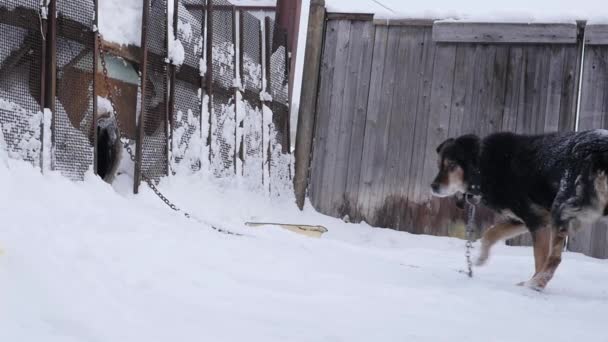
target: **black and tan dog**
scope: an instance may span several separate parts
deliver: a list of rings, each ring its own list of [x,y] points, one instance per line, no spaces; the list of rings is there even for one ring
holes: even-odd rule
[[[490,250],[496,242],[517,236],[528,231],[532,233],[536,271],[531,280],[520,284],[542,290],[552,278],[561,260],[561,255],[569,230],[576,229],[584,222],[592,222],[608,213],[608,130],[592,130],[577,133],[569,132],[530,136],[507,133],[496,133],[482,139],[474,135],[466,135],[444,141],[437,149],[439,157],[439,172],[431,186],[434,196],[445,197],[460,193],[479,196],[485,205],[503,215],[504,219],[485,231],[481,240],[481,251],[476,265],[485,264]]]

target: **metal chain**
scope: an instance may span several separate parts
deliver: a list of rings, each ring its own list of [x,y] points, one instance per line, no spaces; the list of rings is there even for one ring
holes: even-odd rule
[[[466,237],[467,241],[466,244],[465,255],[467,266],[467,274],[469,278],[473,278],[473,273],[471,256],[471,252],[473,247],[473,243],[475,230],[474,224],[476,207],[477,203],[475,203],[471,196],[465,194],[465,198],[467,203],[467,214]]]
[[[243,235],[220,228],[210,224],[194,216],[187,212],[180,209],[165,196],[159,190],[151,179],[149,178],[142,172],[141,177],[155,194],[170,208],[174,211],[183,213],[186,218],[194,220],[201,224],[210,226],[214,230],[221,233],[236,236],[243,236]],[[120,134],[121,136],[123,131],[120,125],[118,114],[119,113],[113,98],[113,92],[110,84],[106,62],[105,58],[106,52],[104,48],[103,41],[99,33],[97,37],[100,54],[100,60],[107,94],[107,98],[111,105],[114,118]],[[128,141],[122,141],[124,149],[128,152],[131,161],[136,162],[136,158]],[[119,139],[123,137],[120,136]]]

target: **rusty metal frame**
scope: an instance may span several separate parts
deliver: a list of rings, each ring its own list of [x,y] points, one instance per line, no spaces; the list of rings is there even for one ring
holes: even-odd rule
[[[41,40],[42,46],[40,47],[41,51],[40,80],[40,107],[43,114],[43,118],[41,124],[41,137],[40,164],[40,168],[42,172],[45,172],[44,167],[44,162],[45,148],[44,144],[45,138],[45,131],[44,126],[46,122],[44,118],[46,105],[46,65],[47,51],[48,23],[48,13],[46,18],[41,18],[41,25],[42,35]],[[48,131],[51,132],[50,128]],[[48,147],[52,149],[49,145]]]
[[[146,95],[147,73],[148,51],[147,41],[148,31],[148,26],[150,7],[150,0],[143,0],[142,31],[141,43],[142,47],[141,53],[142,53],[140,69],[141,71],[141,79],[140,83],[141,91],[141,100],[139,118],[137,123],[136,144],[136,152],[133,191],[136,195],[139,191],[139,187],[141,180],[143,147],[144,129],[144,125],[146,106]]]
[[[56,87],[57,55],[56,57],[57,48],[56,50],[57,36],[57,18],[56,13],[58,0],[50,0],[48,13],[49,22],[48,20],[47,43],[48,69],[46,73],[46,82],[45,93],[46,99],[45,104],[54,114],[56,111],[56,105],[55,101]],[[55,147],[56,139],[55,131],[56,121],[56,115],[52,115],[51,126],[51,145]],[[53,158],[51,158],[51,169],[54,169],[55,167]]]
[[[167,136],[169,141],[171,142],[168,147],[168,151],[172,151],[173,141],[173,129],[175,124],[174,119],[173,113],[175,108],[175,94],[176,70],[176,66],[170,62],[167,70],[170,80],[169,81],[170,87],[169,94],[169,98],[167,102],[167,114],[169,118],[167,121],[168,125],[167,126],[168,132]],[[173,29],[173,35],[177,37],[178,23],[179,18],[178,13],[179,4],[178,0],[174,0]],[[169,39],[166,39],[167,45],[167,51],[169,51]],[[173,39],[173,36],[168,38]],[[168,167],[170,167],[168,162]]]
[[[208,126],[207,145],[209,149],[208,158],[210,164],[212,159],[212,146],[211,142],[212,132],[212,120],[211,118],[213,114],[213,52],[213,16],[214,8],[213,1],[208,0],[208,5],[203,8],[206,12],[206,17],[205,24],[207,28],[206,40],[206,56],[207,62],[206,85],[206,90],[208,98]]]
[[[264,36],[263,38],[265,43],[264,47],[265,49],[264,72],[262,76],[266,78],[266,85],[265,90],[268,94],[272,92],[271,87],[271,60],[273,44],[270,38],[271,36],[271,20],[269,17],[265,17],[264,24]],[[267,165],[269,178],[272,171],[271,167],[272,155],[272,151],[270,141],[265,151],[264,150],[264,146],[262,146],[263,151],[266,155],[265,162]],[[267,123],[266,126],[262,118],[262,133],[266,129]],[[270,178],[268,181],[269,190],[270,192]],[[262,104],[263,105],[268,101],[263,101]]]
[[[98,136],[97,131],[98,101],[97,97],[98,92],[97,85],[97,73],[99,53],[100,45],[99,47],[98,41],[99,32],[98,29],[93,31],[94,39],[93,66],[93,95],[92,102],[93,117],[92,121],[93,141],[93,146],[94,150],[93,155],[93,169],[95,174],[97,175],[98,165]],[[95,27],[99,27],[98,23],[99,21],[99,17],[98,4],[99,0],[94,0],[94,9],[95,13],[94,22]],[[118,120],[117,116],[114,120]]]
[[[209,6],[209,8],[213,8],[217,10],[232,10],[234,7],[238,10],[249,11],[276,11],[276,6],[248,6],[226,5],[215,5],[211,3],[212,1],[207,5],[191,4],[184,4],[186,9],[197,10],[206,10]]]
[[[234,97],[234,110],[235,124],[234,135],[235,149],[233,159],[233,165],[234,173],[237,174],[238,173],[237,166],[237,158],[243,160],[242,155],[242,151],[238,145],[238,135],[239,127],[237,111],[238,111],[238,94],[240,90],[236,85],[233,85]],[[237,78],[237,73],[240,77],[237,81],[242,80],[242,73],[237,62],[241,57],[242,52],[242,48],[240,40],[241,33],[239,30],[239,41],[237,42],[237,29],[236,25],[237,15],[237,11],[236,6],[232,6],[232,41],[236,48],[237,44],[241,47],[240,48],[239,57],[235,52],[233,61],[235,66],[233,72],[235,80]],[[239,15],[239,23],[241,18]],[[242,66],[242,58],[240,61]],[[238,74],[237,69],[239,72]]]

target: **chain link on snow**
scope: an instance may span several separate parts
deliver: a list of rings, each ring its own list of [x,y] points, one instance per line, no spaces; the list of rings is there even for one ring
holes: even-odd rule
[[[201,224],[210,226],[214,230],[224,234],[238,236],[242,236],[244,235],[220,228],[210,224],[194,216],[187,212],[180,209],[165,196],[159,190],[151,179],[149,178],[142,172],[141,177],[155,194],[170,208],[174,211],[182,213],[187,218],[195,221]],[[121,136],[123,131],[120,126],[120,122],[118,118],[118,112],[113,97],[113,92],[110,84],[106,62],[105,58],[106,52],[104,48],[102,37],[99,33],[97,37],[100,54],[100,59],[104,81],[106,89],[108,101],[110,102],[112,109],[112,113],[120,134]],[[123,147],[127,152],[131,161],[136,163],[136,158],[128,141],[122,141]]]
[[[465,193],[465,197],[467,205],[467,213],[466,236],[467,243],[466,241],[465,255],[467,266],[467,274],[469,278],[473,278],[473,271],[472,266],[471,253],[473,246],[473,242],[475,230],[474,224],[476,207],[477,204],[473,198]]]

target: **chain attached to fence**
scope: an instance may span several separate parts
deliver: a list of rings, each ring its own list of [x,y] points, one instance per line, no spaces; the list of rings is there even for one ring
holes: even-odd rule
[[[473,278],[473,273],[471,256],[471,252],[473,247],[473,243],[475,230],[475,213],[477,204],[475,200],[472,195],[464,194],[467,206],[467,213],[466,236],[466,244],[465,255],[467,266],[467,274],[469,278]]]
[[[179,208],[166,197],[162,193],[156,186],[152,180],[145,175],[142,170],[141,177],[155,194],[171,209],[174,211],[182,213],[186,218],[194,220],[201,224],[210,226],[213,230],[225,234],[237,236],[244,236],[241,234],[237,233],[217,227],[202,220]],[[118,110],[116,107],[113,97],[113,92],[110,84],[106,62],[105,58],[106,52],[104,48],[103,41],[100,33],[97,37],[100,59],[102,68],[103,76],[107,94],[107,98],[111,105],[113,116],[120,134],[121,135],[123,131],[120,125],[120,121],[118,117]],[[132,162],[136,163],[136,157],[128,141],[122,141],[123,147],[127,152]]]

